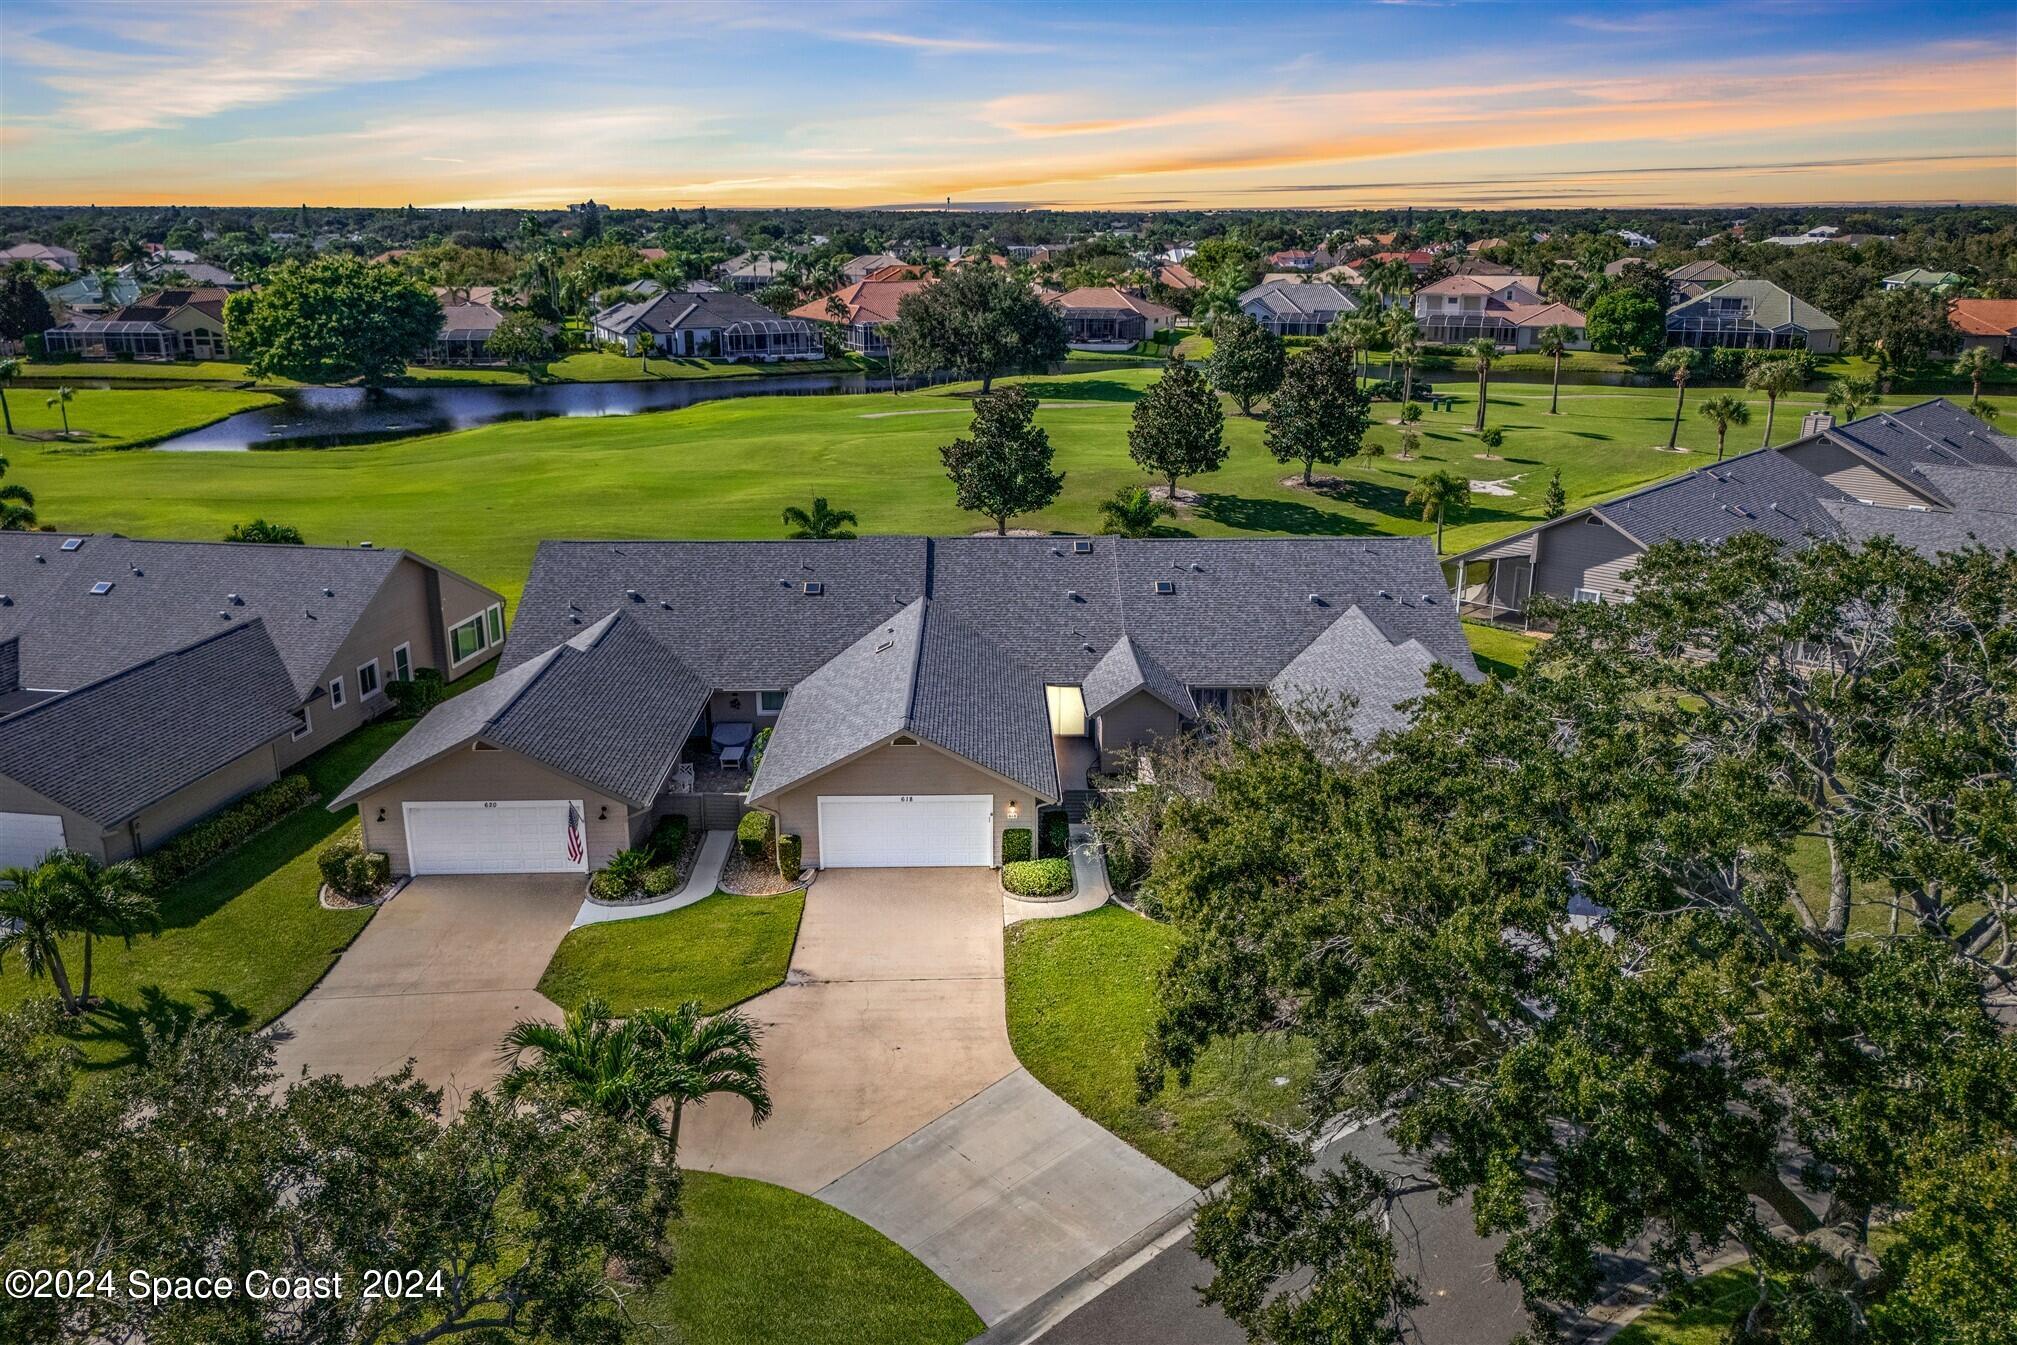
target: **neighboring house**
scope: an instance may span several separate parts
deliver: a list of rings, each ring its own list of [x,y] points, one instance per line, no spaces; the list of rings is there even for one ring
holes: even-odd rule
[[[1194,291],[1203,289],[1203,283],[1185,266],[1180,263],[1164,263],[1157,266],[1153,273],[1155,282],[1170,290],[1181,291]]]
[[[1891,236],[1854,234],[1843,233],[1838,226],[1824,225],[1812,228],[1801,234],[1777,236],[1768,236],[1763,242],[1784,246],[1806,246],[1833,243],[1854,247],[1873,241],[1893,241]]]
[[[1702,348],[1730,347],[1803,348],[1818,354],[1836,353],[1840,344],[1840,329],[1836,320],[1775,284],[1761,279],[1738,279],[1676,304],[1666,315],[1667,344]]]
[[[482,286],[465,288],[434,287],[433,291],[442,309],[443,325],[426,355],[418,362],[437,365],[473,365],[499,362],[489,352],[487,342],[505,315],[497,306],[497,287]]]
[[[1608,263],[1603,267],[1603,273],[1609,277],[1617,277],[1622,275],[1629,269],[1643,267],[1650,271],[1656,269],[1650,258],[1635,256],[1627,256]]]
[[[849,284],[867,279],[876,273],[890,267],[905,267],[904,259],[888,252],[854,257],[840,268],[841,277]]]
[[[637,253],[642,260],[649,262],[661,262],[666,260],[670,254],[666,249],[658,247],[638,247]]]
[[[59,323],[75,318],[97,318],[138,301],[142,291],[135,267],[130,264],[103,275],[87,273],[42,292]]]
[[[1688,262],[1674,268],[1667,273],[1668,282],[1676,285],[1691,284],[1707,289],[1738,279],[1738,273],[1719,261],[1705,259]]]
[[[1166,249],[1157,255],[1157,260],[1174,265],[1184,265],[1196,252],[1196,248],[1188,244],[1178,244]]]
[[[28,241],[0,248],[0,265],[24,260],[59,271],[74,272],[79,269],[79,256],[74,251],[60,247]]]
[[[1422,276],[1434,261],[1434,255],[1426,250],[1415,250],[1406,252],[1394,251],[1379,252],[1361,260],[1358,264],[1362,271],[1371,266],[1397,261],[1405,262],[1416,277]]]
[[[1847,537],[1863,542],[1881,535],[1891,537],[1929,557],[1979,544],[1997,552],[2017,550],[2017,463],[2010,468],[1948,466],[1926,463],[1917,468],[1920,475],[1957,500],[1953,509],[1903,510],[1859,502],[1829,502],[1825,505]]]
[[[846,348],[863,354],[880,357],[888,354],[889,346],[886,329],[896,321],[901,300],[932,282],[924,279],[864,280],[842,288],[833,295],[811,301],[791,310],[790,317],[840,326]]]
[[[1538,277],[1527,276],[1470,275],[1446,277],[1417,291],[1412,305],[1424,341],[1439,344],[1461,344],[1481,337],[1517,350],[1533,349],[1548,327],[1559,325],[1569,329],[1569,349],[1588,349],[1585,314],[1565,304],[1549,301],[1540,296]]]
[[[1884,277],[1881,283],[1883,289],[1890,290],[1917,287],[1939,290],[1950,289],[1961,284],[1963,278],[1957,273],[1949,271],[1935,271],[1918,267],[1913,267]]]
[[[1961,335],[1962,349],[1987,348],[2006,361],[2017,355],[2017,299],[1984,299],[1969,298],[1950,300],[1948,307],[1948,323]]]
[[[505,630],[501,596],[411,553],[397,550],[150,541],[111,535],[0,533],[0,867],[31,864],[55,846],[77,849],[108,862],[141,854],[387,710],[386,685],[427,667],[457,679],[496,655]]]
[[[1351,697],[1349,729],[1363,739],[1403,719],[1397,704],[1422,693],[1430,663],[1478,676],[1427,539],[1124,540],[1113,538],[880,537],[840,542],[545,542],[539,549],[497,677],[436,709],[330,805],[358,804],[367,845],[390,856],[394,872],[578,872],[599,867],[673,812],[729,827],[747,807],[771,812],[815,867],[995,866],[1004,829],[1036,826],[1041,807],[1083,808],[1088,770],[1128,768],[1136,749],[1237,701],[1269,696],[1294,708]],[[709,743],[745,741],[763,727],[772,730],[754,774],[722,779]]]
[[[1105,285],[1068,290],[1051,301],[1066,321],[1072,348],[1095,350],[1122,350],[1174,325],[1179,316],[1175,310],[1127,290]]]
[[[766,253],[756,254],[746,253],[722,265],[718,278],[727,290],[747,293],[762,289],[784,278],[794,266],[796,259],[788,255],[781,257]]]
[[[1316,336],[1325,334],[1339,318],[1358,311],[1359,303],[1334,284],[1299,280],[1276,280],[1265,282],[1239,295],[1238,308],[1277,336]]]
[[[1513,267],[1481,257],[1473,255],[1466,258],[1451,268],[1451,274],[1461,276],[1513,276],[1517,274]]]
[[[1507,241],[1501,238],[1494,237],[1471,242],[1466,247],[1466,251],[1472,254],[1476,254],[1507,246]]]
[[[1283,271],[1306,272],[1314,270],[1317,265],[1316,254],[1312,251],[1300,249],[1285,249],[1270,254],[1266,259],[1268,265],[1272,268]]]
[[[175,287],[191,287],[214,288],[235,291],[249,288],[248,284],[224,268],[208,263],[192,260],[187,262],[167,261],[147,264],[141,268],[141,278],[157,286],[169,284],[166,278],[173,277]]]
[[[1639,248],[1652,248],[1658,246],[1658,240],[1640,232],[1628,229],[1612,230],[1613,235],[1625,241],[1628,246]]]
[[[818,330],[798,317],[781,317],[744,295],[725,291],[702,292],[673,291],[650,295],[603,310],[591,318],[591,335],[598,341],[621,343],[627,353],[636,354],[643,344],[672,355],[766,362],[821,359],[825,351]]]
[[[1526,622],[1528,605],[1537,594],[1567,603],[1628,600],[1633,594],[1632,568],[1649,547],[1665,540],[1716,541],[1747,531],[1763,532],[1795,547],[1817,538],[1890,532],[1913,545],[1974,531],[2007,536],[2008,523],[1974,517],[2007,506],[2017,461],[2017,440],[1999,434],[1942,398],[1836,426],[1825,412],[1810,416],[1798,439],[1736,456],[1459,554],[1446,562],[1464,615]]]
[[[226,359],[229,355],[224,318],[226,290],[214,287],[163,290],[141,296],[140,300],[99,318],[67,322],[44,333],[44,349],[50,352],[103,357],[127,356],[154,359]]]

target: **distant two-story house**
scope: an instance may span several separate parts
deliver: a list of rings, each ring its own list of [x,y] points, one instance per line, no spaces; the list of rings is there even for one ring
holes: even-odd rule
[[[388,685],[429,667],[454,681],[495,657],[505,637],[501,596],[408,551],[138,540],[107,534],[0,533],[0,867],[33,865],[52,848],[70,848],[110,863],[144,853],[209,813],[262,785],[389,708]]]
[[[1840,347],[1840,325],[1831,317],[1770,281],[1759,279],[1737,279],[1676,304],[1666,315],[1667,345],[1700,348],[1803,348],[1818,354],[1834,354]]]
[[[724,288],[731,291],[747,293],[763,289],[787,276],[795,265],[795,259],[788,255],[778,256],[767,253],[746,253],[723,264],[717,278]]]
[[[1277,336],[1319,336],[1324,334],[1341,318],[1358,311],[1359,301],[1336,285],[1312,280],[1269,280],[1248,290],[1238,297],[1239,309]]]
[[[49,353],[156,359],[225,359],[230,357],[223,311],[229,293],[220,287],[162,290],[140,296],[138,301],[99,317],[78,318],[44,332],[44,347]]]
[[[726,291],[695,292],[682,290],[650,294],[600,311],[590,321],[595,340],[621,344],[627,353],[636,354],[644,347],[676,356],[717,358],[732,361],[774,362],[820,359],[825,351],[818,330],[801,317],[781,317],[742,294]]]
[[[1424,341],[1439,344],[1460,344],[1482,338],[1516,350],[1534,349],[1547,328],[1559,325],[1569,330],[1568,348],[1588,349],[1585,314],[1565,304],[1548,301],[1540,295],[1538,278],[1530,276],[1469,275],[1447,277],[1417,290],[1412,306]]]

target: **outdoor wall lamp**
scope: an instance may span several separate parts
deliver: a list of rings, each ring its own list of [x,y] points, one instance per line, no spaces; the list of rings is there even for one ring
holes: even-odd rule
[[[739,710],[741,705],[739,694],[732,694],[729,704],[730,708]]]
[[[386,813],[384,807],[377,808],[376,822],[383,823],[386,821]]]
[[[606,804],[600,807],[598,818],[599,822],[608,820],[608,810]]]
[[[1020,814],[1020,806],[1018,801],[1014,800],[1010,800],[1007,806],[1007,817],[1012,820],[1019,818]]]

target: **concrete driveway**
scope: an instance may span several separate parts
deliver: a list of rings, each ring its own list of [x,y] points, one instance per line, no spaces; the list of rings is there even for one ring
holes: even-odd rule
[[[682,1140],[682,1164],[760,1178],[819,1196],[871,1224],[919,1257],[993,1323],[1165,1218],[1196,1195],[1194,1189],[1073,1110],[1020,1067],[1007,1040],[1002,983],[1002,897],[996,876],[988,870],[826,870],[810,890],[788,983],[744,1006],[760,1023],[775,1114],[761,1130],[751,1128],[746,1103],[718,1098],[689,1116]]]
[[[450,1098],[487,1086],[499,1076],[496,1049],[504,1033],[521,1018],[561,1019],[561,1011],[534,988],[580,905],[581,880],[578,876],[512,875],[418,877],[381,909],[315,989],[275,1025],[278,1063],[285,1077],[333,1072],[355,1082],[397,1070],[411,1056],[421,1079],[448,1091]]]

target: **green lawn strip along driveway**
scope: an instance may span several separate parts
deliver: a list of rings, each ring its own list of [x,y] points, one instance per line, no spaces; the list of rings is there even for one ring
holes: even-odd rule
[[[513,597],[522,586],[538,540],[551,537],[778,538],[780,509],[819,494],[859,514],[865,533],[962,534],[987,523],[956,508],[937,450],[965,429],[971,387],[884,396],[749,397],[636,416],[501,423],[453,434],[344,448],[243,453],[82,454],[21,440],[8,441],[11,475],[37,493],[39,510],[64,524],[143,536],[213,538],[253,515],[293,524],[313,543],[407,546]],[[1293,472],[1264,453],[1261,421],[1228,416],[1229,461],[1223,471],[1185,483],[1205,495],[1199,507],[1167,522],[1172,530],[1204,536],[1421,534],[1433,529],[1404,504],[1413,477],[1438,468],[1506,484],[1509,496],[1480,493],[1448,529],[1447,546],[1459,550],[1540,522],[1549,473],[1559,466],[1571,506],[1615,495],[1713,460],[1712,427],[1690,412],[1682,421],[1683,454],[1663,453],[1672,392],[1587,389],[1563,396],[1561,416],[1546,415],[1546,388],[1495,389],[1490,420],[1508,429],[1500,461],[1479,461],[1467,414],[1430,413],[1420,457],[1397,462],[1398,429],[1381,422],[1370,435],[1388,454],[1336,470],[1345,486],[1329,494],[1280,485]],[[1038,411],[1067,482],[1054,507],[1016,521],[1021,526],[1086,532],[1099,528],[1098,502],[1146,477],[1126,456],[1131,407],[1155,371],[1122,370],[1029,381],[1054,405]],[[137,390],[96,395],[133,399],[137,410],[170,393]],[[1781,438],[1797,427],[1798,405],[1780,408]],[[1761,424],[1733,435],[1733,448],[1751,448]]]
[[[79,457],[109,456],[92,450],[139,448],[219,421],[241,412],[276,405],[278,399],[267,393],[204,387],[146,389],[104,389],[79,386],[67,408],[72,438],[61,439],[62,418],[58,408],[47,406],[48,390],[13,386],[6,393],[17,437],[0,436],[0,455],[11,459],[10,478],[18,476],[29,459],[51,454]],[[125,469],[111,463],[103,466],[106,476],[131,468],[133,459]],[[53,519],[58,517],[39,496],[37,505]]]
[[[382,720],[349,735],[295,768],[307,772],[322,797],[161,894],[161,933],[139,935],[130,951],[113,938],[98,940],[93,991],[107,1001],[71,1028],[93,1068],[129,1064],[141,1025],[183,1015],[221,1019],[248,1030],[260,1028],[289,1008],[317,982],[370,918],[371,910],[329,911],[319,905],[316,853],[333,835],[355,827],[355,810],[333,815],[323,805],[404,734],[412,720]],[[50,993],[49,982],[30,980],[15,957],[0,972],[0,1003]],[[63,952],[74,981],[81,967],[81,945],[73,938]]]
[[[1149,1036],[1158,997],[1157,979],[1174,951],[1175,931],[1112,905],[1089,913],[1061,919],[1024,921],[1008,930],[1005,962],[1007,1020],[1012,1047],[1029,1072],[1082,1113],[1195,1185],[1205,1186],[1224,1173],[1237,1150],[1231,1120],[1241,1114],[1293,1126],[1304,1122],[1298,1099],[1313,1066],[1309,1048],[1275,1039],[1249,1038],[1216,1044],[1201,1059],[1187,1088],[1169,1078],[1163,1092],[1143,1106],[1135,1100],[1135,1070]]]
[[[690,1170],[684,1175],[683,1218],[673,1226],[677,1254],[672,1274],[631,1304],[641,1327],[676,1326],[687,1345],[854,1345],[858,1342],[903,1342],[907,1345],[952,1345],[978,1335],[984,1324],[963,1299],[909,1253],[867,1225],[816,1199],[759,1181]],[[647,1329],[637,1332],[640,1342],[659,1339]]]
[[[688,907],[664,914],[588,925],[568,933],[537,985],[540,992],[564,1009],[576,1008],[592,996],[601,996],[619,1017],[646,1007],[671,1007],[690,999],[699,1001],[706,1012],[718,1012],[783,983],[788,968],[806,895],[802,889],[766,898],[719,893]]]

